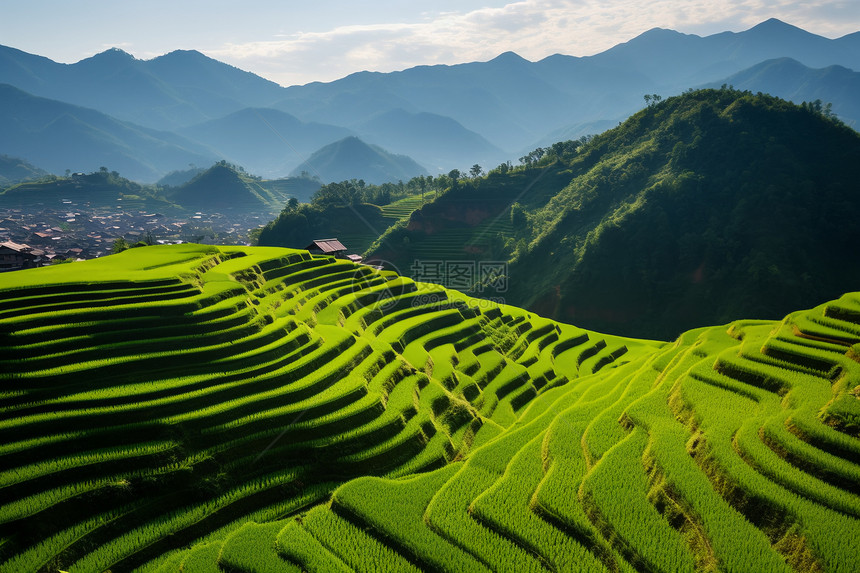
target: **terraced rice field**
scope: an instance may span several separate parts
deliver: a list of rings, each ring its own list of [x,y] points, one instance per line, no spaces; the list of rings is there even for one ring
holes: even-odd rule
[[[860,295],[853,294],[778,322],[746,321],[688,332],[673,343],[633,340],[589,332],[428,284],[302,251],[182,245],[133,249],[101,260],[0,275],[0,571],[512,571],[860,571]]]
[[[420,208],[424,204],[425,200],[419,195],[408,196],[388,204],[381,207],[384,217],[391,219],[394,221],[410,216],[413,211]],[[426,200],[432,199],[432,193],[427,193]]]
[[[435,234],[425,235],[411,243],[408,252],[418,260],[475,260],[486,257],[486,253],[491,249],[491,244],[496,241],[498,236],[502,237],[501,244],[504,240],[514,236],[513,227],[510,221],[509,212],[505,211],[500,215],[489,219],[474,227],[449,228]]]

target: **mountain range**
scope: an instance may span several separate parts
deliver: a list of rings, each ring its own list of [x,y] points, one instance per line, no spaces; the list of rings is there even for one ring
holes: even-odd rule
[[[312,153],[333,142],[355,134],[351,130],[333,125],[313,122],[304,122],[285,112],[269,108],[245,108],[223,117],[180,129],[179,133],[190,139],[206,143],[216,155],[227,158],[245,167],[248,171],[265,176],[282,175],[303,164]]]
[[[332,82],[285,87],[193,51],[175,51],[151,60],[140,60],[115,48],[73,64],[62,64],[8,47],[0,47],[0,82],[42,99],[31,99],[27,104],[56,110],[60,102],[80,107],[58,116],[63,137],[29,119],[2,118],[2,131],[9,133],[0,150],[51,171],[84,170],[103,163],[132,177],[150,181],[188,164],[224,159],[268,176],[285,175],[318,149],[352,135],[396,154],[406,154],[434,174],[479,163],[487,167],[522,156],[536,146],[605,130],[642,108],[642,94],[674,95],[686,89],[726,83],[799,101],[817,99],[833,103],[833,111],[850,126],[857,126],[860,85],[855,75],[860,68],[860,32],[829,40],[773,18],[741,33],[727,32],[704,37],[656,28],[594,56],[576,57],[557,54],[533,63],[510,51],[486,62],[416,67],[393,73],[359,72]],[[117,121],[108,135],[93,125],[92,116],[81,120],[83,107]],[[140,148],[143,139],[155,146],[135,166],[127,150]],[[32,139],[59,143],[35,150]],[[165,161],[154,160],[158,148],[164,151]],[[10,108],[12,116],[25,116]]]
[[[304,118],[340,122],[350,126],[361,122],[359,118],[394,107],[449,116],[508,152],[527,151],[532,143],[560,128],[597,120],[620,120],[641,108],[643,93],[670,95],[711,82],[724,83],[729,76],[769,59],[789,57],[811,68],[839,65],[854,70],[860,69],[860,33],[832,40],[810,33],[773,18],[741,33],[729,32],[703,37],[656,28],[602,53],[586,57],[554,55],[533,63],[509,51],[490,61],[455,65],[420,66],[391,74],[360,72],[330,83],[315,83],[287,88],[287,97],[274,105]],[[834,111],[842,113],[834,101]]]
[[[860,237],[851,215],[860,205],[860,135],[825,114],[772,96],[727,88],[695,90],[652,104],[622,123],[585,143],[555,144],[539,159],[513,168],[495,168],[488,175],[461,182],[384,233],[364,258],[379,261],[415,278],[448,284],[456,278],[448,271],[428,277],[426,267],[434,261],[449,261],[474,269],[472,279],[455,287],[484,296],[496,296],[545,316],[605,332],[624,332],[642,337],[667,339],[702,324],[728,322],[739,317],[773,318],[793,307],[825,299],[860,282],[858,269],[834,266],[834,261],[849,256]],[[498,276],[476,274],[488,260],[502,264],[504,289],[494,289]]]
[[[0,47],[0,83],[8,83],[34,95],[96,109],[120,119],[155,129],[173,129],[217,118],[250,106],[267,104],[278,99],[284,89],[273,82],[205,56],[199,52],[178,50],[151,60],[139,60],[116,47],[73,64],[64,64],[8,47]]]
[[[0,84],[0,153],[23,158],[41,168],[57,174],[67,171],[95,171],[104,165],[138,181],[152,181],[173,168],[191,163],[209,163],[216,157],[203,146],[171,132],[154,130],[120,120],[96,110],[35,96],[7,84]]]

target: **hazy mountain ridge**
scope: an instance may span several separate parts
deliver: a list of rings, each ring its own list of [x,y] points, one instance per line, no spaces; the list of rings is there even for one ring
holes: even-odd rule
[[[509,51],[489,61],[450,65],[420,66],[388,74],[360,72],[329,83],[317,83],[287,88],[288,97],[275,105],[301,117],[320,118],[336,113],[343,93],[377,94],[382,101],[407,101],[412,107],[400,106],[410,111],[416,109],[449,116],[508,152],[519,150],[561,126],[597,120],[625,117],[640,107],[643,93],[675,94],[685,89],[720,79],[768,59],[779,57],[791,57],[809,66],[841,65],[853,69],[860,69],[860,46],[853,35],[831,41],[772,18],[742,33],[727,32],[704,37],[660,29],[654,29],[602,53],[585,57],[554,55],[532,63]]]
[[[265,105],[277,99],[283,88],[259,76],[207,57],[198,52],[178,50],[150,60],[139,60],[121,50],[114,48],[72,64],[63,64],[0,45],[0,83],[8,83],[36,95],[96,109],[120,119],[159,129],[172,129],[220,117],[245,107]]]
[[[449,117],[425,112],[413,113],[397,108],[373,116],[365,122],[355,127],[364,141],[391,149],[414,158],[420,158],[432,172],[440,172],[460,163],[466,157],[476,162],[491,165],[505,154],[479,134],[466,128],[461,124]]]
[[[5,155],[0,155],[0,187],[24,181],[36,179],[48,175],[47,172],[31,164],[27,161],[22,159]]]
[[[643,94],[673,95],[691,87],[732,83],[794,99],[807,97],[833,103],[833,111],[851,124],[859,117],[855,109],[860,93],[849,74],[803,72],[810,85],[785,91],[780,74],[762,74],[758,68],[765,61],[790,57],[808,68],[823,69],[841,65],[848,70],[860,70],[860,32],[832,40],[773,19],[742,32],[725,32],[704,37],[656,28],[594,56],[578,57],[557,54],[533,63],[510,51],[486,62],[423,66],[390,73],[358,72],[332,82],[284,87],[196,52],[178,50],[151,60],[139,60],[115,48],[73,64],[62,64],[12,48],[0,47],[0,80],[35,95],[91,107],[118,118],[194,136],[201,150],[210,145],[223,158],[269,176],[284,175],[310,153],[351,133],[396,153],[404,153],[437,172],[466,168],[476,162],[488,167],[506,160],[513,160],[540,145],[601,130],[619,122],[640,108]],[[256,126],[260,114],[277,115],[261,108],[273,108],[292,117],[279,129],[277,118]],[[42,165],[39,158],[10,148],[7,152]],[[188,165],[185,160],[165,167],[156,177]],[[71,165],[64,168],[88,170],[92,167]],[[429,118],[437,118],[433,129],[427,128]]]
[[[367,144],[357,137],[351,136],[326,146],[317,151],[291,173],[294,177],[306,172],[324,182],[334,182],[352,179],[361,179],[371,183],[378,184],[390,181],[407,180],[413,177],[427,174],[426,169],[407,156],[392,154],[378,146]]]
[[[791,58],[779,58],[765,61],[728,77],[723,82],[710,84],[706,87],[718,87],[723,83],[739,89],[757,92],[762,91],[798,103],[805,101],[811,102],[817,100],[832,104],[834,109],[838,109],[838,117],[848,125],[856,129],[860,122],[860,73],[838,65],[834,65],[822,68],[810,68]]]
[[[0,153],[22,157],[56,174],[66,171],[95,171],[104,165],[130,178],[146,182],[155,180],[162,174],[173,168],[190,163],[209,163],[214,157],[205,148],[170,132],[161,132],[118,120],[98,111],[31,95],[12,86],[0,84]]]
[[[334,125],[302,121],[287,113],[269,108],[245,108],[224,117],[181,129],[179,133],[196,141],[203,142],[221,156],[243,166],[251,172],[265,176],[283,175],[298,166],[314,152],[329,144],[354,134],[351,130]]]
[[[770,19],[740,33],[724,32],[704,37],[658,28],[646,32],[628,42],[620,44],[602,53],[587,58],[612,68],[631,68],[639,70],[667,89],[674,91],[685,89],[717,77],[726,76],[764,61],[780,57],[791,57],[810,67],[823,67],[836,64],[853,69],[860,69],[860,45],[850,36],[832,40],[806,31],[776,19]]]

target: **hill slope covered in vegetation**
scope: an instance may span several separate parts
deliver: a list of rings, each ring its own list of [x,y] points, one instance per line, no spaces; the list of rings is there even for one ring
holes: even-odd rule
[[[426,169],[407,156],[390,153],[378,146],[366,144],[357,137],[350,136],[325,146],[317,150],[305,161],[293,170],[291,175],[296,176],[308,171],[317,176],[324,182],[329,182],[359,179],[376,184],[406,180],[427,173]]]
[[[510,289],[503,295],[507,302],[589,328],[646,337],[671,338],[686,329],[745,317],[778,318],[794,308],[808,307],[860,285],[860,267],[839,262],[850,260],[860,233],[852,215],[860,206],[860,135],[826,116],[815,106],[802,107],[765,95],[725,89],[696,91],[651,104],[619,126],[587,142],[569,142],[538,150],[519,167],[493,169],[487,177],[466,181],[412,215],[408,225],[390,229],[370,254],[408,273],[416,260],[502,260],[508,264]]]
[[[259,178],[245,173],[243,168],[237,167],[222,160],[211,167],[195,176],[188,182],[176,188],[168,190],[166,194],[173,201],[187,208],[212,210],[227,209],[238,211],[275,210],[287,200],[290,187],[287,183],[296,183],[292,186],[301,189],[303,180],[293,182],[283,181],[284,185],[278,185],[277,182],[263,181]]]
[[[0,188],[23,181],[37,179],[49,174],[43,170],[34,166],[25,160],[5,155],[0,155]]]
[[[117,201],[125,201],[125,205],[134,205],[143,208],[169,211],[176,210],[177,206],[170,201],[156,188],[131,181],[122,176],[117,172],[103,169],[87,174],[77,173],[64,177],[49,175],[33,181],[27,181],[11,186],[0,193],[0,205],[32,208],[45,205],[57,205],[64,200],[70,200],[101,208],[117,205]]]
[[[606,336],[364,266],[288,249],[177,245],[133,249],[103,259],[0,276],[0,500],[0,570],[140,571],[711,571],[857,571],[860,559],[855,541],[860,535],[860,415],[857,393],[860,382],[860,297],[856,293],[777,321],[745,321],[687,332],[672,344]]]

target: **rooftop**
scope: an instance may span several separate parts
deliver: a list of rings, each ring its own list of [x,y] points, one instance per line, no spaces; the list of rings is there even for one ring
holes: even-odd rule
[[[343,251],[346,251],[346,247],[336,238],[332,238],[328,239],[322,239],[314,240],[307,248],[307,250],[314,248],[321,250],[325,254]]]

